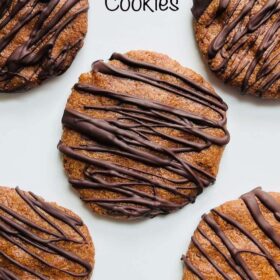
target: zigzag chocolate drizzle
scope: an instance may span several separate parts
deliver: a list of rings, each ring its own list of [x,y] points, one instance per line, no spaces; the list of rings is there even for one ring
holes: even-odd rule
[[[253,256],[260,256],[266,259],[271,266],[277,273],[280,277],[280,263],[277,262],[266,248],[258,239],[255,235],[247,230],[245,226],[241,224],[230,216],[224,214],[219,210],[215,209],[209,214],[205,214],[202,218],[207,225],[216,235],[222,243],[224,248],[216,244],[214,240],[208,236],[202,228],[198,227],[198,231],[200,235],[218,253],[231,268],[234,273],[242,279],[247,280],[255,280],[259,279],[256,271],[251,271],[246,262],[242,257],[242,254],[249,253]],[[259,203],[272,212],[276,220],[280,223],[280,203],[273,198],[269,193],[265,192],[260,188],[258,188],[240,197],[244,202],[254,221],[267,237],[280,249],[280,236],[269,223],[265,218],[261,212]],[[258,250],[253,251],[251,250],[237,249],[227,236],[218,223],[214,219],[213,215],[219,217],[226,223],[230,225],[242,235],[246,236],[248,240],[254,244]],[[199,252],[218,273],[225,279],[232,279],[220,268],[218,263],[209,256],[204,247],[194,236],[192,239],[192,244],[197,248]],[[187,268],[201,280],[205,280],[207,279],[199,269],[193,264],[189,258],[184,256],[183,260]],[[226,254],[224,249],[227,249]]]
[[[86,244],[87,242],[79,227],[84,225],[80,219],[69,215],[56,208],[50,204],[44,201],[31,192],[27,193],[22,191],[17,187],[15,190],[20,198],[29,206],[30,210],[38,215],[40,219],[47,223],[53,229],[50,230],[38,225],[32,221],[4,205],[0,203],[0,210],[2,214],[0,216],[0,236],[9,243],[18,248],[16,249],[23,252],[50,269],[56,270],[78,279],[80,279],[90,275],[92,268],[91,264],[74,254],[58,246],[56,242],[64,242],[71,243]],[[21,259],[15,259],[4,252],[0,250],[0,258],[9,264],[22,270],[39,279],[45,280],[49,279],[43,273],[30,268],[21,263]],[[36,253],[36,249],[46,253],[59,256],[66,259],[80,268],[80,272],[71,271],[64,268],[60,268],[53,264],[47,262],[41,254]],[[0,278],[6,280],[18,280],[20,279],[5,267],[0,267]],[[53,219],[61,222],[70,227],[76,232],[79,237],[74,239],[68,236],[64,231]],[[35,250],[31,250],[29,246],[32,246]]]
[[[280,24],[280,0],[268,0],[258,12],[253,12],[254,6],[260,2],[255,0],[242,1],[238,0],[233,8],[229,9],[230,0],[220,0],[218,9],[210,24],[215,20],[219,20],[223,19],[224,24],[221,30],[211,43],[208,50],[209,65],[213,59],[218,58],[222,60],[219,65],[215,67],[211,67],[211,70],[220,74],[224,73],[228,66],[232,68],[231,72],[227,75],[226,82],[230,82],[240,75],[243,71],[247,71],[242,82],[242,88],[243,92],[247,92],[257,82],[259,87],[258,93],[261,97],[280,77],[279,64],[280,66],[280,36],[279,32]],[[194,0],[193,13],[198,21],[212,1],[204,1],[202,6],[199,0]],[[257,47],[256,56],[251,62],[246,59],[247,53],[254,51]],[[264,25],[273,18],[268,30],[264,30]],[[237,15],[233,12],[242,5],[240,13]],[[264,36],[260,44],[257,37]],[[255,78],[252,77],[255,73]]]
[[[5,64],[0,67],[0,82],[9,82],[12,78],[16,77],[23,80],[22,84],[17,90],[22,90],[28,88],[28,80],[32,78],[20,73],[24,67],[37,66],[33,73],[42,81],[48,78],[62,74],[66,69],[64,63],[66,61],[69,51],[75,48],[80,48],[83,42],[82,38],[72,45],[65,46],[56,57],[51,57],[52,51],[61,32],[74,20],[82,13],[86,12],[88,7],[80,9],[68,15],[69,12],[78,4],[80,0],[69,0],[57,10],[56,8],[60,1],[58,0],[49,0],[45,1],[35,0],[19,0],[15,1],[9,0],[3,0],[0,4],[0,31],[2,35],[0,39],[0,52],[4,52],[9,45],[24,27],[34,21],[33,29],[30,33],[28,39],[18,46],[9,56],[6,60]],[[7,33],[5,29],[15,18],[18,18],[16,23]],[[25,9],[24,15],[22,10]]]
[[[129,66],[129,70],[122,70],[100,61],[93,64],[93,71],[108,75],[142,82],[191,100],[213,110],[218,116],[219,120],[215,121],[187,111],[178,109],[150,100],[136,96],[119,93],[96,87],[95,85],[76,84],[74,88],[82,94],[105,97],[114,102],[114,105],[95,106],[89,105],[84,107],[84,110],[89,111],[113,112],[117,115],[115,119],[96,119],[86,114],[70,109],[66,109],[62,121],[64,126],[84,136],[90,143],[86,145],[71,147],[60,142],[59,146],[60,151],[71,158],[86,163],[83,180],[70,179],[70,183],[77,189],[91,189],[97,191],[103,190],[115,193],[121,197],[117,199],[109,199],[81,198],[88,203],[94,203],[106,209],[115,214],[122,214],[133,218],[146,217],[151,217],[172,212],[195,200],[196,196],[206,187],[215,181],[215,177],[201,167],[195,165],[180,157],[180,153],[197,153],[207,149],[212,145],[222,146],[228,143],[229,135],[226,129],[226,114],[227,106],[216,94],[183,76],[164,68],[134,60],[120,54],[114,54],[111,59],[118,60]],[[129,159],[151,167],[162,168],[174,174],[179,179],[162,178],[139,169],[125,167],[115,163],[93,158],[83,152],[92,153],[107,153]],[[133,67],[147,69],[176,77],[185,83],[189,88],[181,87],[172,83],[157,79],[153,76],[135,71]],[[168,201],[157,194],[157,190],[164,190],[180,198],[185,203],[177,203]],[[182,137],[176,137],[162,131],[162,128],[173,129],[194,136],[193,140]],[[174,148],[164,147],[151,140],[151,136],[155,136],[165,141],[176,144]],[[215,136],[206,131],[208,127],[221,131],[222,136]],[[140,185],[150,188],[152,192],[150,194],[138,189]],[[124,182],[115,183],[109,182],[108,178],[117,179]],[[194,195],[185,194],[189,190],[195,190]]]

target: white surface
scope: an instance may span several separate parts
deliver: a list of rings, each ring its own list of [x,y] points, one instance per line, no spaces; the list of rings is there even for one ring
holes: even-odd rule
[[[182,266],[180,258],[187,248],[191,235],[203,213],[227,200],[234,199],[258,185],[262,185],[268,190],[280,191],[279,161],[280,151],[280,103],[264,102],[246,97],[239,97],[238,91],[225,86],[206,69],[197,51],[192,30],[192,23],[190,9],[192,0],[181,0],[179,12],[135,13],[113,13],[106,10],[102,0],[91,1],[89,30],[84,47],[67,73],[26,94],[0,96],[0,185],[16,186],[33,191],[51,201],[55,201],[79,214],[90,228],[96,247],[96,262],[93,279],[98,280],[159,280],[182,279]],[[201,74],[211,82],[217,91],[229,105],[228,125],[232,138],[224,154],[216,184],[205,191],[198,199],[196,203],[166,217],[135,223],[121,223],[104,220],[92,215],[73,192],[67,182],[56,146],[61,136],[61,118],[70,89],[77,80],[80,73],[88,71],[93,61],[102,58],[107,59],[113,51],[124,52],[133,49],[145,49],[165,53]]]

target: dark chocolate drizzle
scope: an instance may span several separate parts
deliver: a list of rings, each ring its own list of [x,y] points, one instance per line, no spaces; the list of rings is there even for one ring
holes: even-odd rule
[[[14,246],[19,250],[27,254],[35,260],[49,269],[59,271],[63,274],[79,279],[89,276],[92,270],[92,266],[89,262],[59,246],[59,242],[63,242],[81,244],[86,244],[87,240],[79,228],[83,226],[83,222],[78,218],[69,215],[57,208],[46,202],[31,192],[27,193],[22,191],[17,187],[15,191],[25,204],[27,204],[31,211],[37,214],[39,218],[50,226],[52,230],[46,229],[23,216],[19,213],[0,203],[0,237]],[[37,271],[21,263],[21,259],[15,259],[0,249],[0,258],[7,263],[7,267],[0,267],[0,279],[9,280],[19,280],[20,278],[15,276],[15,272],[8,271],[11,267],[15,267],[39,279],[44,280],[50,279],[44,275],[44,271]],[[79,267],[80,272],[76,272],[63,268],[58,267],[53,263],[47,262],[41,254],[37,253],[39,249],[42,252],[57,256],[66,259],[72,263]],[[69,237],[59,225],[54,220],[61,222],[74,230],[77,234],[77,238]],[[34,247],[34,250],[29,247]]]
[[[223,244],[223,248],[207,235],[204,230],[199,226],[197,230],[199,234],[227,263],[240,279],[248,280],[259,280],[257,271],[251,271],[246,262],[242,257],[242,254],[252,254],[252,256],[260,256],[266,259],[268,263],[277,273],[280,277],[280,263],[276,261],[265,246],[259,241],[255,235],[247,230],[245,226],[241,224],[233,218],[223,213],[217,209],[213,209],[210,214],[205,214],[202,218],[209,228],[213,231]],[[271,241],[280,249],[280,235],[276,232],[271,224],[266,220],[261,211],[260,204],[272,212],[276,220],[280,223],[280,203],[273,198],[273,196],[259,188],[257,188],[241,197],[256,224],[266,237]],[[256,246],[256,250],[251,250],[239,248],[236,248],[216,221],[215,216],[231,226],[241,234],[239,235],[244,235],[250,242]],[[198,241],[196,237],[192,237],[192,243],[198,250],[200,255],[201,255],[208,261],[209,265],[215,269],[224,279],[233,279],[220,268],[218,263],[214,261],[204,248],[205,246]],[[208,277],[203,276],[203,272],[198,269],[192,262],[190,258],[183,256],[183,260],[187,268],[201,280],[206,280]],[[224,249],[228,252],[226,254]]]
[[[12,273],[8,270],[0,267],[0,279],[3,280],[19,280],[19,278],[18,278]]]
[[[23,29],[27,24],[34,23],[33,27],[27,40],[15,48],[1,67],[0,72],[0,83],[9,83],[11,79],[18,78],[22,80],[19,87],[13,90],[24,90],[30,88],[30,79],[36,75],[38,80],[42,82],[51,77],[60,75],[66,71],[69,65],[67,61],[69,52],[74,49],[79,49],[83,43],[83,37],[73,44],[64,45],[66,46],[53,58],[52,51],[61,32],[81,14],[87,11],[88,7],[82,8],[72,12],[72,10],[81,0],[68,0],[57,10],[60,0],[48,0],[44,1],[34,0],[19,0],[15,1],[7,0],[2,0],[0,6],[0,33],[2,34],[0,38],[0,52],[4,52],[9,45]],[[35,67],[32,77],[28,76],[21,71],[30,66]],[[7,34],[6,30],[7,26],[17,18],[17,23],[13,25]]]
[[[211,70],[222,76],[229,66],[232,68],[226,78],[226,82],[232,81],[245,71],[245,75],[241,87],[244,93],[248,92],[252,86],[257,84],[258,88],[258,94],[260,97],[274,84],[279,80],[280,76],[279,66],[280,64],[280,55],[279,51],[280,43],[280,0],[267,0],[263,7],[257,12],[252,11],[259,2],[255,0],[241,1],[237,1],[235,5],[230,8],[230,0],[220,0],[219,6],[216,13],[210,23],[206,24],[206,28],[215,20],[222,21],[224,24],[221,30],[211,43],[208,50],[209,65],[211,65],[213,59],[218,59],[221,61],[219,65],[215,67],[210,66]],[[212,1],[204,1],[194,0],[193,13],[198,22],[204,12]],[[251,61],[247,61],[246,57],[249,52],[256,52],[255,58]],[[240,12],[237,16],[234,12],[238,6],[242,7]],[[260,43],[258,39],[261,35],[263,38]],[[263,26],[269,22],[268,28]]]
[[[193,0],[193,6],[191,10],[193,14],[193,15],[198,21],[200,17],[201,17],[204,12],[208,7],[212,1],[213,0]]]
[[[70,147],[60,142],[59,147],[61,152],[71,158],[86,163],[86,168],[84,172],[85,180],[70,179],[70,183],[77,189],[91,189],[97,191],[103,190],[117,194],[121,198],[115,199],[109,199],[81,198],[88,203],[93,203],[105,209],[114,215],[125,215],[131,218],[152,217],[172,212],[195,200],[196,196],[206,187],[215,181],[215,177],[201,167],[195,165],[180,156],[181,153],[198,153],[207,149],[212,145],[225,146],[229,140],[229,135],[226,127],[226,114],[227,106],[216,94],[188,78],[170,70],[131,59],[126,56],[114,53],[111,58],[130,67],[126,71],[100,61],[93,64],[93,71],[103,74],[142,82],[193,101],[213,110],[217,116],[218,120],[214,121],[193,113],[167,106],[157,102],[136,96],[119,93],[100,88],[93,85],[76,84],[74,88],[82,94],[104,97],[114,102],[114,105],[95,106],[89,105],[84,107],[85,112],[94,110],[117,113],[116,119],[96,119],[86,114],[70,109],[66,109],[62,121],[64,126],[80,134],[91,143],[75,147]],[[115,163],[92,158],[86,153],[107,153],[120,156],[154,168],[161,168],[175,175],[177,179],[164,178],[136,169],[123,167]],[[175,77],[184,83],[186,87],[157,79],[155,76],[137,71],[136,68],[146,69]],[[158,190],[163,190],[180,198],[184,203],[171,202],[158,195]],[[177,145],[173,148],[164,147],[151,140],[151,135]],[[161,130],[163,128],[172,129],[193,137],[193,139],[173,136]],[[207,128],[219,130],[222,135],[215,136],[207,132]],[[150,194],[140,190],[139,186],[147,187],[152,190]],[[113,178],[124,182],[113,183],[108,180]],[[195,194],[190,196],[190,191]]]

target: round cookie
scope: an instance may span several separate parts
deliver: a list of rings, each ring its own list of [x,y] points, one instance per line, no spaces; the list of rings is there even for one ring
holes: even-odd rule
[[[269,193],[258,188],[242,196],[237,200],[228,202],[212,210],[209,214],[205,214],[202,219],[192,238],[192,241],[187,253],[183,258],[185,265],[184,275],[183,280],[212,280],[227,279],[236,280],[245,279],[255,280],[280,279],[280,193]]]
[[[278,0],[201,0],[193,0],[194,4],[192,10],[195,20],[194,24],[195,34],[199,49],[207,61],[210,68],[215,74],[225,82],[237,87],[241,89],[244,94],[252,95],[268,99],[280,99],[280,4]]]
[[[109,62],[98,61],[93,64],[92,71],[81,75],[79,83],[75,85],[67,104],[62,121],[65,129],[58,149],[64,154],[64,166],[71,184],[79,193],[81,198],[95,213],[119,219],[137,219],[167,214],[195,201],[196,196],[202,192],[204,188],[214,183],[222,153],[229,140],[229,136],[226,126],[226,116],[227,106],[202,77],[181,65],[167,56],[147,51],[132,51],[124,55],[114,53]]]
[[[56,280],[86,280],[90,279],[93,267],[94,259],[94,247],[88,230],[79,217],[71,211],[61,207],[54,203],[49,203],[32,193],[23,191],[18,188],[14,189],[0,187],[0,278],[10,280],[35,280],[40,279],[45,280],[49,279]]]
[[[64,73],[71,64],[83,44],[84,38],[87,31],[87,20],[88,0],[51,0],[47,1],[37,0],[3,0],[0,4],[0,91],[5,92],[24,91],[36,87],[46,80]]]

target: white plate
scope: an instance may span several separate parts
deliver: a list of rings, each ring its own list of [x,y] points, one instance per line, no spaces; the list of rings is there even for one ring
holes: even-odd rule
[[[238,90],[225,86],[212,75],[204,65],[197,50],[192,29],[191,0],[181,0],[179,12],[159,12],[155,13],[145,12],[110,12],[106,10],[103,0],[91,1],[89,30],[85,44],[70,69],[63,75],[26,94],[0,96],[0,185],[19,186],[24,189],[33,191],[51,201],[55,201],[79,214],[90,228],[96,247],[96,262],[93,280],[153,280],[157,279],[164,280],[182,279],[182,266],[180,258],[187,248],[190,238],[203,213],[228,200],[236,198],[256,186],[261,185],[267,190],[280,191],[280,173],[279,168],[280,146],[280,103],[265,102],[251,98],[239,96]],[[216,184],[210,187],[198,198],[196,203],[166,217],[135,223],[120,223],[101,219],[91,214],[71,189],[64,174],[59,154],[56,147],[61,135],[61,118],[67,98],[73,85],[77,80],[80,73],[88,71],[93,61],[101,58],[108,59],[113,51],[123,52],[134,49],[145,49],[165,53],[201,74],[210,82],[229,105],[228,125],[232,138],[224,154]]]

